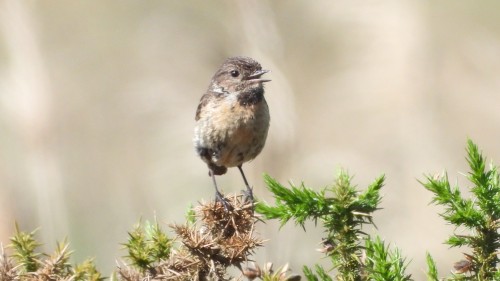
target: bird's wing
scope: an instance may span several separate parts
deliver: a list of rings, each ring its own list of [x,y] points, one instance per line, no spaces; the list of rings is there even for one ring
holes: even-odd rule
[[[213,96],[208,93],[205,93],[201,98],[197,109],[195,117],[195,121],[197,121],[200,119],[200,115],[203,107],[205,107],[210,101],[212,97]]]

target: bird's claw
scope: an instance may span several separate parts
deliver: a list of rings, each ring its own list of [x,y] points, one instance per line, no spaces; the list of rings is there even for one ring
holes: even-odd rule
[[[254,199],[253,192],[252,188],[248,187],[250,188],[245,189],[247,190],[242,190],[242,192],[244,196],[244,201],[248,203],[254,203]]]
[[[234,209],[233,207],[228,201],[220,192],[216,192],[216,201],[218,201],[223,205],[224,209],[228,212],[233,210]]]

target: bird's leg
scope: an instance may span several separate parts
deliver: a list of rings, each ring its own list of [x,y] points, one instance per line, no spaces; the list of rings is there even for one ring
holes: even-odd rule
[[[216,193],[215,192],[216,201],[217,201],[221,202],[224,207],[224,208],[226,211],[230,211],[234,209],[233,208],[230,204],[224,197],[220,192],[217,185],[214,172],[211,170],[209,170],[209,173],[212,178]]]
[[[247,190],[243,192],[245,196],[245,201],[254,203],[253,202],[254,200],[253,194],[253,191],[251,187],[249,185],[244,173],[242,169],[242,165],[239,165],[238,168],[243,178]]]

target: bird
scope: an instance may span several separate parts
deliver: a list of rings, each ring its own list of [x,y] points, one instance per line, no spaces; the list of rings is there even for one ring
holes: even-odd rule
[[[219,190],[215,177],[226,173],[228,168],[237,167],[241,174],[246,188],[245,195],[245,200],[254,201],[253,193],[242,168],[243,164],[252,160],[260,154],[265,145],[270,124],[270,112],[264,94],[264,83],[272,81],[261,77],[270,70],[264,70],[258,62],[252,58],[241,56],[235,56],[226,59],[214,74],[208,88],[201,98],[195,114],[194,146],[198,155],[207,165],[215,190],[215,199],[221,202],[226,210],[231,209]]]

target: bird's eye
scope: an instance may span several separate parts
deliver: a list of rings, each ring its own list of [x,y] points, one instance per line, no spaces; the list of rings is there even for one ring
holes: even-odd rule
[[[232,77],[238,77],[240,73],[238,72],[240,71],[234,70],[233,69],[230,73]]]

